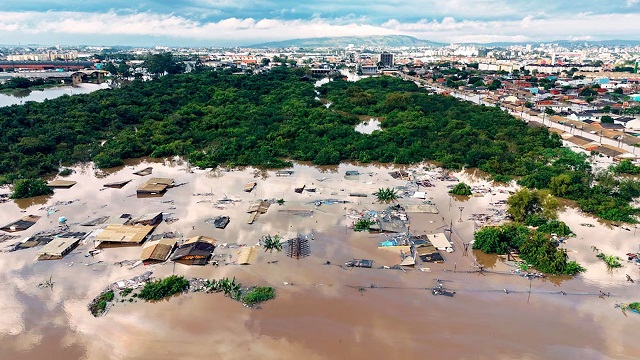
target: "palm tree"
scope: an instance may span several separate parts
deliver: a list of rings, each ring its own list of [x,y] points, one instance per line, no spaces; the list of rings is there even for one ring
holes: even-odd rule
[[[265,252],[268,251],[272,252],[274,250],[279,251],[277,252],[282,251],[283,246],[281,241],[281,237],[278,235],[270,236],[272,235],[267,235],[263,237],[262,241]]]
[[[388,203],[389,202],[395,201],[397,200],[399,196],[396,190],[391,188],[380,188],[374,195],[376,196],[378,201],[380,202],[384,202]]]

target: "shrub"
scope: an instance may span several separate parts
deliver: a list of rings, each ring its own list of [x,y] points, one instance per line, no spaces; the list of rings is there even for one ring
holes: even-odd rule
[[[13,185],[13,192],[11,195],[11,199],[19,199],[45,195],[53,194],[53,189],[47,186],[47,184],[44,180],[40,179],[21,179],[15,181]]]
[[[275,298],[275,289],[271,287],[259,287],[259,286],[250,290],[242,296],[242,302],[250,305],[255,304]]]
[[[457,184],[448,192],[454,195],[467,196],[471,196],[472,194],[470,186],[465,183],[461,182]]]
[[[367,219],[359,219],[354,225],[354,231],[361,232],[369,231],[370,227],[373,223],[373,222]]]
[[[145,300],[159,300],[184,291],[189,287],[189,281],[182,276],[172,275],[166,278],[145,284],[138,296],[139,297]]]

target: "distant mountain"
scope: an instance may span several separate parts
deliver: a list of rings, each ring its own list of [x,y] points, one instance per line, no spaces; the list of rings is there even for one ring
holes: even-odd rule
[[[427,40],[418,39],[412,36],[400,35],[374,35],[370,36],[355,36],[333,37],[327,37],[300,39],[293,39],[289,40],[248,45],[247,47],[256,48],[287,48],[291,47],[306,48],[344,48],[351,44],[357,47],[365,46],[366,47],[399,47],[422,46],[440,47],[448,45],[447,44],[435,42]]]

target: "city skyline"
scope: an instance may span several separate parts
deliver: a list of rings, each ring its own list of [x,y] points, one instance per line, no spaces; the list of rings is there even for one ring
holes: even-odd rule
[[[390,1],[370,0],[366,5],[340,0],[329,3],[314,1],[299,3],[288,0],[274,1],[186,0],[172,1],[171,5],[159,0],[144,1],[134,4],[120,0],[105,3],[91,0],[80,3],[58,0],[46,1],[26,0],[18,3],[0,4],[0,36],[2,43],[16,45],[25,43],[72,45],[82,44],[150,46],[156,45],[179,46],[230,46],[291,39],[332,36],[409,35],[422,39],[448,43],[521,42],[542,42],[558,40],[637,40],[640,32],[640,0],[582,1],[576,10],[576,3],[565,0],[542,4],[525,1],[484,0],[472,1],[462,0]]]

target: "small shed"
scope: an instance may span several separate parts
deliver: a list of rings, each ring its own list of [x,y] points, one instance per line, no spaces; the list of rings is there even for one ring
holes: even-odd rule
[[[38,251],[38,260],[52,260],[61,259],[73,250],[78,244],[80,240],[79,238],[55,238]]]

